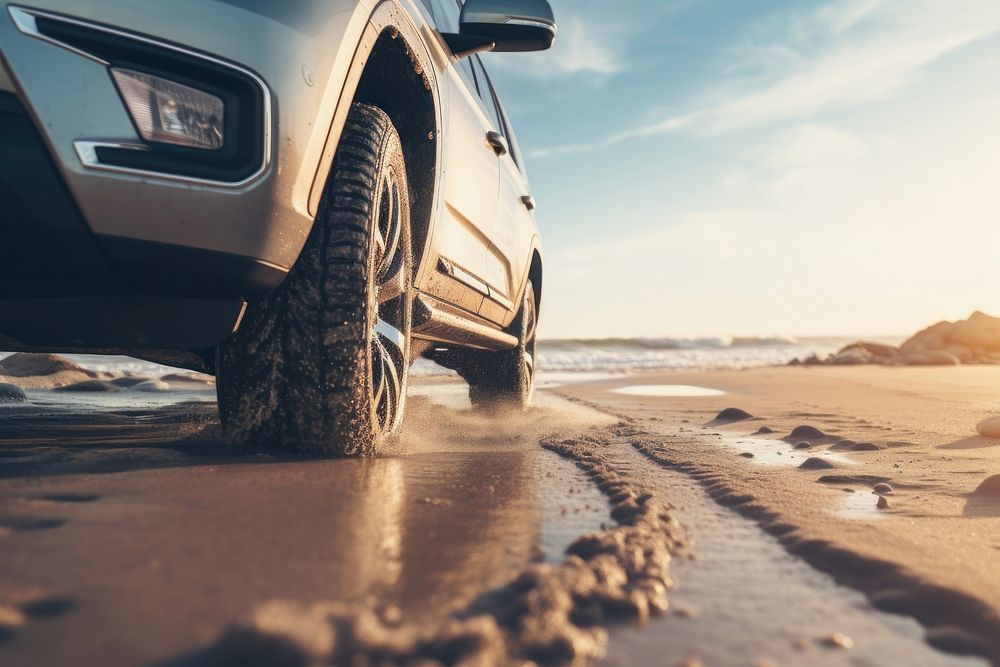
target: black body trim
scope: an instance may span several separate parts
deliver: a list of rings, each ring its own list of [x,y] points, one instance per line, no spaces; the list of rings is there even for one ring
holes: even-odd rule
[[[125,288],[105,258],[60,176],[28,112],[14,94],[0,93],[0,298],[119,294]]]
[[[98,158],[104,164],[126,168],[165,173],[224,182],[240,182],[258,172],[264,160],[264,92],[251,78],[232,68],[198,57],[100,30],[44,16],[37,16],[36,23],[39,31],[47,37],[103,59],[112,66],[126,68],[171,80],[211,94],[223,99],[225,106],[224,131],[225,139],[223,147],[213,151],[149,141],[144,141],[150,150],[142,151],[103,146],[96,148]]]

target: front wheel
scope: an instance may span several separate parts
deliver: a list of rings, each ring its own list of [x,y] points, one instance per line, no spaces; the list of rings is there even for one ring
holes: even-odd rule
[[[238,443],[273,447],[304,453],[341,456],[369,456],[400,426],[405,400],[409,365],[412,306],[412,263],[407,176],[399,137],[388,115],[374,106],[355,104],[347,121],[313,229],[300,256],[283,284],[273,293],[249,307],[239,331],[218,348],[217,362],[219,410],[226,435]]]
[[[464,353],[464,360],[457,372],[469,383],[469,398],[474,407],[488,409],[508,409],[523,410],[529,406],[533,397],[535,373],[535,350],[537,319],[536,298],[532,283],[528,280],[519,312],[511,326],[512,332],[518,336],[518,347],[498,352],[469,351]]]

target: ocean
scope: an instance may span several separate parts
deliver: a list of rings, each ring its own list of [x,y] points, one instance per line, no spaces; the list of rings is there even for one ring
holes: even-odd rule
[[[813,354],[824,357],[859,337],[812,337],[796,338],[774,337],[693,338],[639,338],[540,340],[536,350],[539,372],[621,372],[651,370],[700,370],[739,369],[763,366],[783,365],[796,358],[803,359]],[[129,357],[102,355],[82,355],[66,354],[68,358],[89,369],[141,375],[155,375],[171,372],[168,368]],[[414,374],[425,375],[439,373],[442,369],[429,362],[420,359],[414,367]],[[874,337],[867,340],[897,344],[902,338]],[[8,355],[0,351],[0,359]]]

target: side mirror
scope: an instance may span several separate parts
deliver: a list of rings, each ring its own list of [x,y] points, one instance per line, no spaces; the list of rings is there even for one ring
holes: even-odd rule
[[[465,0],[460,19],[460,34],[446,36],[457,56],[462,57],[478,51],[511,52],[541,51],[551,48],[555,41],[557,29],[554,15],[548,0]]]

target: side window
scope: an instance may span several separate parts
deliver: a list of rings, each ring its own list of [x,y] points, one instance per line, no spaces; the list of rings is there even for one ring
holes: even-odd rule
[[[521,156],[519,145],[516,136],[513,131],[510,121],[503,106],[498,101],[498,105],[505,125],[505,133],[509,144],[511,156],[513,160],[521,172],[526,176],[525,166]]]
[[[433,14],[441,32],[452,33],[458,33],[459,31],[461,8],[457,0],[424,0],[425,4],[429,3]]]
[[[492,87],[484,68],[478,56],[474,56],[468,59],[472,61],[479,87],[479,98],[486,113],[493,123],[495,129],[504,134],[504,125],[501,119],[499,110],[493,96]]]

